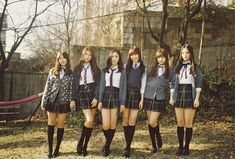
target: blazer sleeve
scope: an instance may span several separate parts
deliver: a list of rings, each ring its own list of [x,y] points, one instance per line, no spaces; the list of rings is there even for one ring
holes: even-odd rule
[[[103,94],[105,87],[105,74],[102,70],[101,72],[100,80],[99,89],[99,102],[103,101],[102,100]]]
[[[46,83],[43,94],[41,102],[41,107],[44,108],[47,104],[49,97],[49,95],[48,95],[51,89],[51,78],[53,69],[52,68],[49,72]]]
[[[120,88],[119,92],[120,90],[119,95],[119,96],[121,99],[120,98],[120,103],[121,105],[125,105],[126,97],[127,82],[126,70],[124,68],[121,74]]]
[[[173,67],[170,71],[169,82],[170,92],[173,93],[174,91],[175,81],[176,67],[177,66]]]
[[[73,74],[71,74],[70,77],[70,82],[69,80],[70,84],[70,91],[69,89],[70,94],[69,92],[70,101],[73,101],[74,100],[73,93]]]

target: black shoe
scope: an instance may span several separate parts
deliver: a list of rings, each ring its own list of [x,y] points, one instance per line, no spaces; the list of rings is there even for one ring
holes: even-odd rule
[[[157,148],[156,147],[152,147],[151,152],[152,153],[157,153]]]
[[[110,150],[105,144],[102,149],[103,156],[105,157],[109,155],[110,154]]]
[[[157,144],[158,148],[162,148],[162,140],[160,132],[159,135],[156,136],[157,140]]]
[[[83,153],[83,148],[82,147],[78,142],[77,147],[77,153],[78,155],[82,155]]]
[[[184,148],[183,151],[183,155],[188,156],[189,154],[189,149],[188,148]]]
[[[53,154],[53,158],[55,158],[59,156],[59,151],[57,151],[55,150]]]
[[[179,156],[183,155],[183,148],[179,148],[176,153],[177,156]]]
[[[82,155],[83,153],[83,151],[81,147],[77,146],[77,153],[78,155]]]
[[[130,156],[130,150],[126,149],[125,148],[123,155],[127,158],[131,157]]]
[[[82,152],[82,156],[84,157],[88,155],[87,150],[85,147]]]

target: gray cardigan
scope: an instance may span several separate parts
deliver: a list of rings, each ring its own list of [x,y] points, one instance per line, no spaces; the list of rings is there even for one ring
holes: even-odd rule
[[[168,79],[167,79],[162,75],[163,76],[150,77],[150,73],[152,68],[148,68],[147,71],[147,78],[146,85],[145,89],[144,98],[150,99],[154,99],[154,98],[156,94],[156,99],[159,100],[165,100],[166,98],[166,93],[168,89],[168,85],[169,85]]]
[[[119,92],[119,97],[120,103],[121,105],[125,105],[126,97],[126,93],[127,81],[126,72],[124,68],[121,73],[120,81]],[[102,102],[102,99],[105,87],[105,72],[103,71],[101,71],[100,85],[99,90],[99,102]]]
[[[55,68],[52,68],[49,73],[48,76],[45,87],[42,99],[41,106],[44,107],[47,105],[48,101],[53,102],[54,102],[55,99],[59,91],[60,91],[61,95],[63,98],[60,99],[61,104],[65,104],[71,101],[72,95],[72,82],[73,78],[72,74],[68,75],[64,75],[60,80],[59,77],[54,75],[53,73],[53,69]]]
[[[202,88],[202,72],[201,68],[197,65],[195,63],[195,71],[193,75],[192,90],[193,90],[192,92],[192,96],[194,100],[196,96],[196,88]],[[176,74],[176,69],[179,64],[175,64],[177,65],[172,69],[170,75],[169,84],[171,91],[172,89],[174,90],[173,93],[173,100],[175,104],[177,96],[178,91],[179,79],[178,74]]]

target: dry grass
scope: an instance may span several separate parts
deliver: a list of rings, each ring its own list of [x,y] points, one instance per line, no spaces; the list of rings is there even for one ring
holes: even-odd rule
[[[13,159],[31,159],[42,159],[47,158],[46,154],[47,152],[46,129],[46,121],[39,121],[34,119],[30,126],[23,132],[22,127],[25,122],[19,121],[12,123],[0,123],[0,158],[4,159],[8,158]],[[214,159],[231,159],[235,158],[235,128],[234,119],[225,120],[225,118],[224,121],[196,121],[194,128],[193,137],[191,144],[191,153],[189,157],[185,157],[183,158]],[[146,122],[142,121],[138,122],[135,135],[132,146],[132,153],[131,158],[144,158],[171,159],[176,158],[174,155],[177,149],[176,126],[174,122],[174,118],[164,117],[161,121],[160,129],[162,134],[164,144],[162,149],[158,151],[158,153],[154,155],[150,153],[151,144]],[[61,156],[57,158],[60,159],[69,158],[67,159],[84,158],[77,156],[75,149],[77,143],[77,139],[81,132],[80,128],[73,127],[65,129],[65,135],[61,147]],[[103,158],[101,152],[101,148],[103,144],[104,137],[100,126],[97,126],[94,130],[90,142],[88,146],[89,154],[86,158],[98,159]],[[119,122],[111,148],[112,152],[108,158],[123,158],[122,155],[124,144],[123,130],[121,125]]]

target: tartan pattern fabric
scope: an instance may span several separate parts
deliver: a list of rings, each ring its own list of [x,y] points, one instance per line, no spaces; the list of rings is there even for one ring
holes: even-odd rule
[[[134,89],[128,88],[127,93],[127,95],[125,107],[131,109],[139,109],[139,103],[141,99],[140,89],[139,91],[139,89]]]
[[[45,110],[52,113],[67,113],[71,111],[70,109],[69,102],[65,102],[67,103],[60,101],[59,92],[54,102],[51,102],[50,99],[45,107]]]
[[[102,108],[107,109],[113,109],[119,107],[120,107],[119,92],[119,88],[113,87],[112,87],[108,86],[110,87],[105,87],[104,94],[103,92],[102,104]]]
[[[76,110],[79,111],[79,109],[91,109],[91,103],[92,101],[95,97],[95,83],[89,83],[91,84],[81,85],[79,86],[77,98],[76,103]]]
[[[166,101],[164,100],[157,100],[156,98],[150,99],[144,98],[144,104],[143,109],[147,111],[160,112],[164,112],[166,107]]]
[[[179,84],[176,101],[174,105],[175,107],[180,108],[193,108],[193,104],[192,89],[192,85],[190,84]]]

